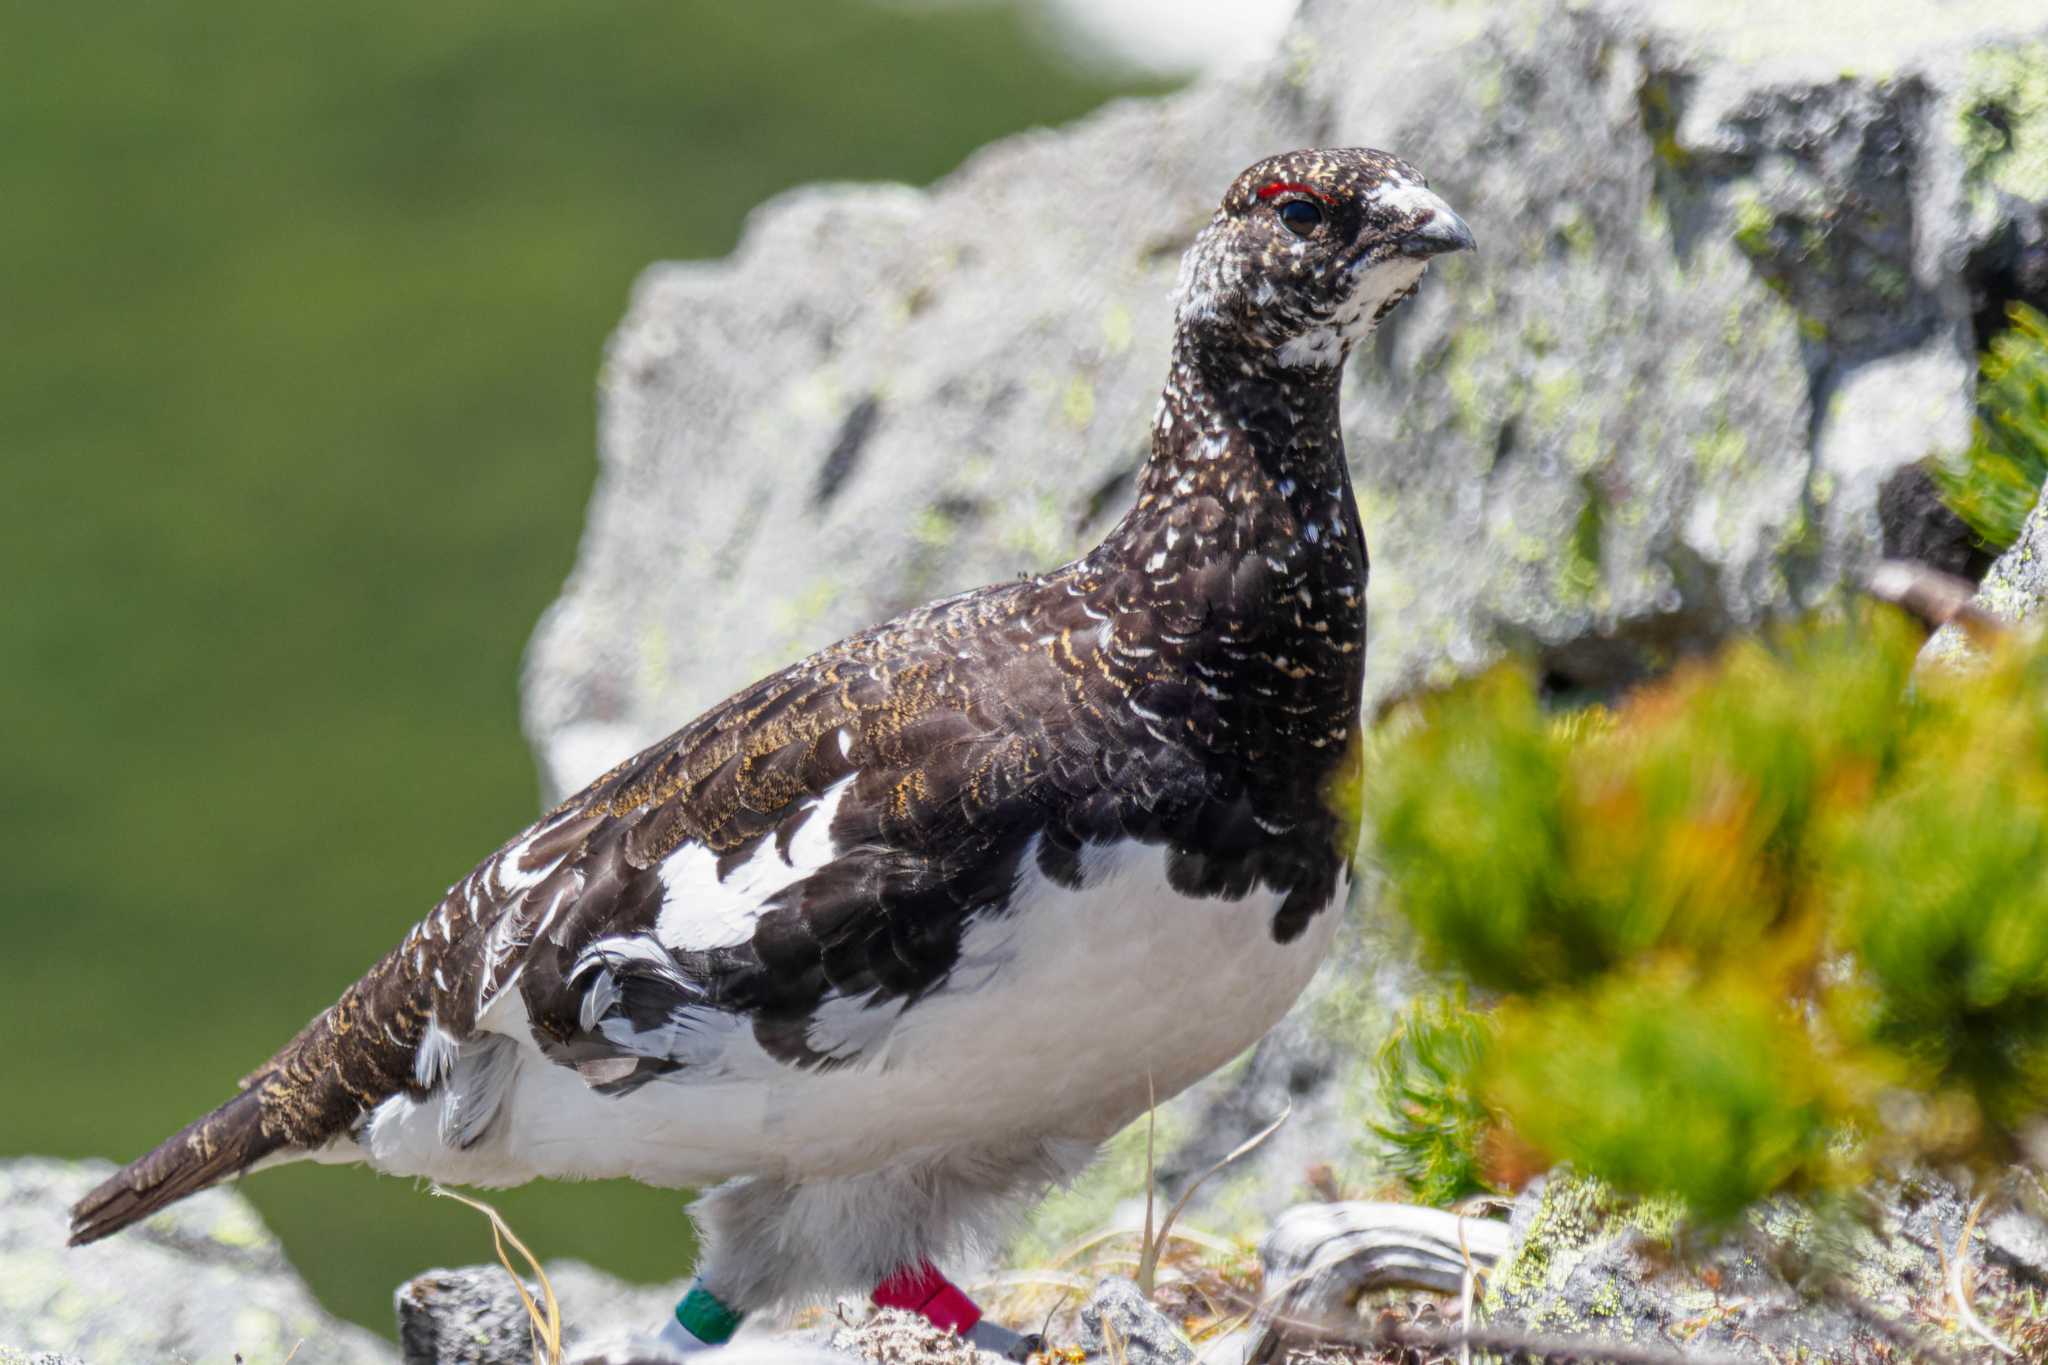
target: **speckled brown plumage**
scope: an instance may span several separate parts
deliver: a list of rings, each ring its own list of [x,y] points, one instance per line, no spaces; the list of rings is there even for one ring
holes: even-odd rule
[[[638,1042],[691,1010],[735,1018],[781,1066],[829,1069],[858,1059],[858,1049],[818,1051],[811,1026],[827,1001],[910,1006],[948,981],[970,923],[1010,913],[1025,858],[1053,886],[1079,886],[1088,849],[1130,841],[1164,848],[1174,892],[1235,900],[1257,885],[1278,895],[1263,931],[1284,944],[1331,906],[1356,835],[1330,793],[1359,775],[1367,556],[1337,423],[1340,365],[1350,344],[1411,289],[1425,257],[1471,243],[1414,172],[1381,152],[1289,153],[1244,172],[1187,258],[1174,356],[1133,509],[1094,551],[1059,569],[938,601],[834,645],[744,690],[577,793],[468,874],[401,944],[254,1074],[240,1096],[108,1182],[77,1208],[73,1240],[88,1241],[273,1153],[311,1150],[347,1137],[387,1097],[430,1091],[446,1063],[424,1052],[429,1026],[459,1047],[503,992],[518,991],[538,1049],[604,1093],[624,1093],[681,1067],[718,1063]],[[664,861],[694,847],[716,856],[720,882],[767,851],[785,858],[832,790],[851,779],[831,806],[830,859],[763,897],[738,941],[648,948],[670,894]],[[1373,270],[1394,282],[1380,293],[1358,285]]]

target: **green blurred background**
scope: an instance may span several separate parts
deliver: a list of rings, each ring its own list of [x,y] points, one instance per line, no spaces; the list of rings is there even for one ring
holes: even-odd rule
[[[0,708],[9,732],[0,777],[6,939],[0,954],[0,1027],[7,1070],[0,1152],[129,1158],[212,1104],[401,934],[451,881],[536,811],[536,781],[517,724],[516,678],[527,633],[569,569],[593,472],[593,376],[634,274],[649,261],[727,252],[748,209],[779,189],[814,178],[931,180],[986,140],[1162,82],[1065,58],[1032,13],[1003,3],[888,9],[840,0],[741,5],[675,0],[497,0],[486,7],[377,0],[329,8],[215,0],[195,6],[10,5],[0,66],[0,439],[6,494]],[[362,1171],[298,1167],[244,1185],[329,1307],[389,1334],[392,1287],[419,1268],[488,1259],[486,1230],[471,1211]],[[508,1192],[500,1206],[535,1249],[654,1280],[685,1273],[692,1251],[680,1195],[615,1184]]]

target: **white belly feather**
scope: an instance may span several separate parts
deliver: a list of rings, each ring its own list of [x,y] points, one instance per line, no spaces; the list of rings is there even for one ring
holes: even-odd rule
[[[828,1003],[813,1026],[811,1044],[822,1052],[860,1053],[860,1060],[832,1068],[797,1068],[762,1054],[749,1027],[727,1025],[717,1040],[722,1068],[683,1069],[620,1096],[597,1094],[574,1070],[546,1061],[532,1044],[517,990],[504,993],[481,1023],[519,1041],[517,1072],[506,1085],[500,1113],[481,1143],[462,1151],[441,1140],[437,1099],[386,1101],[362,1134],[362,1153],[379,1169],[467,1183],[508,1185],[534,1177],[624,1177],[681,1187],[755,1173],[802,1180],[872,1170],[937,1150],[981,1146],[1037,1136],[1099,1142],[1143,1112],[1149,1091],[1163,1101],[1259,1040],[1293,1003],[1323,958],[1341,916],[1343,892],[1289,944],[1276,943],[1270,926],[1282,895],[1259,887],[1239,901],[1183,897],[1167,884],[1165,849],[1128,843],[1090,850],[1084,890],[1069,890],[1045,880],[1028,852],[1010,910],[970,925],[948,984],[910,1007]]]

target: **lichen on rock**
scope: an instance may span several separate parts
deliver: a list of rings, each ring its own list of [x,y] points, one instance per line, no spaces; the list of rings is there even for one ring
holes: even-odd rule
[[[161,1360],[280,1361],[290,1355],[296,1365],[393,1365],[397,1357],[389,1343],[325,1313],[289,1264],[278,1242],[245,1199],[230,1189],[215,1189],[184,1201],[119,1238],[78,1249],[64,1243],[69,1207],[112,1169],[107,1163],[23,1159],[0,1163],[0,1344],[25,1353],[54,1350],[99,1365]]]

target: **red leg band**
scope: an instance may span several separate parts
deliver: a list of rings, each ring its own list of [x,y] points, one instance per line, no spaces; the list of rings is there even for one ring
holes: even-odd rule
[[[904,1309],[918,1314],[942,1329],[949,1328],[964,1336],[981,1320],[981,1311],[962,1291],[945,1279],[929,1261],[922,1261],[916,1265],[901,1268],[872,1290],[871,1299],[878,1307]]]

